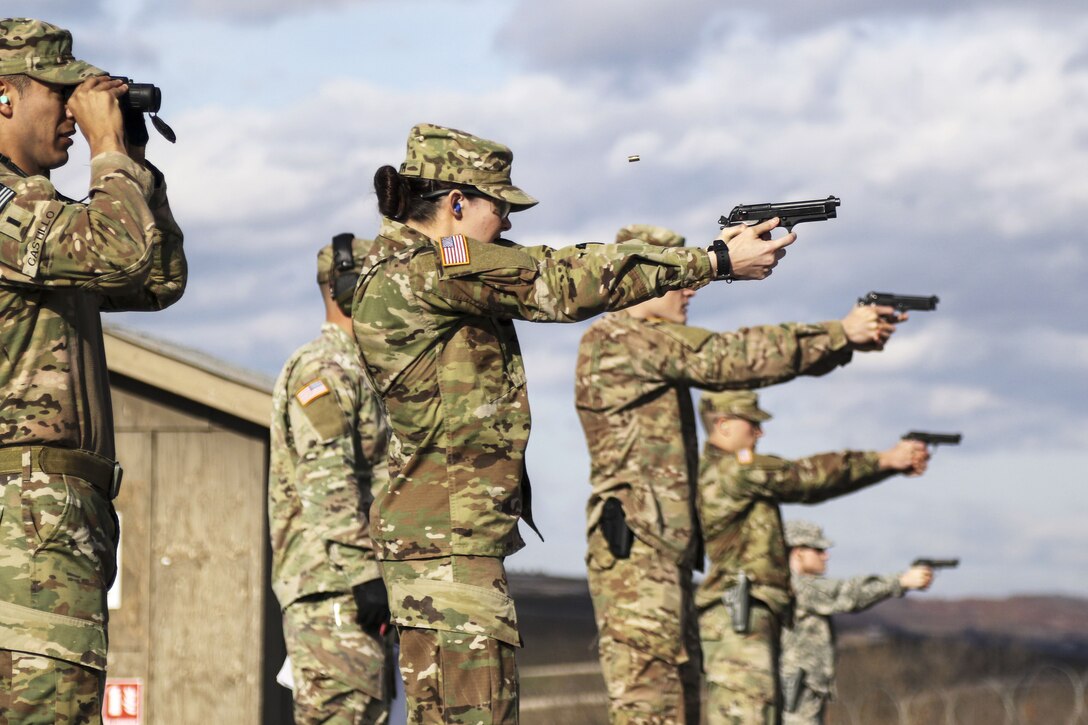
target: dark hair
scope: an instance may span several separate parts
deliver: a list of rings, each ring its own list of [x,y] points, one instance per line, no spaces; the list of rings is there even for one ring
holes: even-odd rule
[[[377,170],[374,176],[374,186],[378,201],[378,208],[382,215],[403,223],[409,220],[428,222],[434,220],[438,207],[438,200],[421,198],[425,194],[441,190],[475,190],[474,186],[453,182],[402,176],[393,166],[385,165]]]
[[[20,93],[24,93],[29,82],[29,77],[24,74],[12,74],[8,75],[0,75],[0,80],[9,85]]]

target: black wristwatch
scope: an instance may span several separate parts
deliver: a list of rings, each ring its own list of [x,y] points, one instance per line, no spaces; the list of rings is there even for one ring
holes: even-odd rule
[[[728,247],[724,241],[720,239],[716,239],[705,249],[708,253],[716,256],[717,266],[717,275],[715,279],[724,280],[728,283],[733,282],[732,269]]]

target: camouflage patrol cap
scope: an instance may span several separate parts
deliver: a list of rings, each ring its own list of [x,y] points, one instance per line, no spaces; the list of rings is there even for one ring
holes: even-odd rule
[[[743,390],[739,391],[705,392],[700,398],[699,411],[705,421],[713,413],[741,418],[754,423],[758,423],[771,419],[771,415],[758,407],[758,396],[752,391]]]
[[[319,250],[317,257],[317,283],[323,286],[329,283],[332,276],[333,260],[333,245],[330,243]],[[360,238],[352,238],[352,245],[353,269],[359,269],[365,257],[370,254],[374,246],[374,241]]]
[[[24,74],[39,81],[64,85],[77,85],[88,77],[106,75],[104,71],[72,56],[72,37],[70,32],[46,22],[27,18],[7,18],[0,21],[0,75]]]
[[[666,228],[652,225],[640,224],[633,224],[622,227],[616,234],[616,243],[632,240],[642,241],[651,244],[664,247],[682,247],[685,243],[685,238],[676,232]]]
[[[457,130],[430,124],[420,124],[412,128],[408,138],[406,158],[400,169],[400,175],[472,185],[486,195],[511,203],[511,211],[522,211],[535,205],[539,202],[511,183],[512,151],[504,145]]]
[[[800,546],[823,550],[833,547],[833,542],[825,538],[821,527],[812,522],[803,520],[790,520],[784,524],[784,533],[787,546],[791,548]]]

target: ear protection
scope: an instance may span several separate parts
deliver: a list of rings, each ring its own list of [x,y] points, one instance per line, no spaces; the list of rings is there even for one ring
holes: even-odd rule
[[[456,213],[460,213],[462,209],[460,202],[454,202],[453,207],[452,207],[454,212]]]
[[[359,277],[358,272],[355,268],[355,261],[353,256],[352,243],[354,237],[353,233],[342,233],[333,237],[332,243],[333,253],[333,266],[332,273],[333,287],[332,291],[334,299],[343,307],[343,301],[347,302],[350,310],[350,301]]]
[[[4,95],[0,95],[0,104],[5,105],[10,105],[10,99],[6,94]]]

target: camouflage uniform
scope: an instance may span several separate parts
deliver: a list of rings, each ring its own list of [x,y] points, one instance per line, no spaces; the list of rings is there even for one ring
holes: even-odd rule
[[[718,390],[735,387],[758,387],[786,381],[798,375],[821,375],[849,361],[852,355],[840,323],[772,325],[719,333],[656,319],[639,319],[624,311],[610,313],[594,323],[582,338],[577,362],[575,400],[590,452],[592,492],[587,505],[588,575],[600,637],[599,653],[609,693],[612,722],[699,722],[700,646],[692,595],[692,568],[702,566],[702,541],[694,508],[698,459],[696,425],[689,386]],[[611,553],[598,525],[607,499],[618,498],[636,538],[629,558],[617,559]],[[683,245],[683,237],[662,228],[633,225],[620,230],[617,240],[637,238],[663,246]]]
[[[783,725],[819,725],[823,723],[825,705],[834,695],[834,628],[830,615],[861,611],[889,598],[903,596],[905,592],[897,575],[879,576],[861,576],[842,580],[792,572],[791,583],[794,593],[793,626],[782,631],[779,671],[782,682],[798,678],[802,686],[797,706],[793,711],[783,713]],[[788,546],[810,546],[820,549],[830,548],[831,542],[822,537],[822,531],[814,524],[801,521],[791,521],[786,524],[786,541]]]
[[[872,485],[891,476],[893,472],[880,470],[876,452],[853,452],[827,453],[790,461],[745,450],[734,455],[710,444],[705,447],[699,475],[699,510],[705,534],[710,570],[695,592],[708,688],[708,709],[711,722],[775,722],[778,707],[777,654],[781,626],[790,622],[792,603],[787,556],[779,507],[779,503],[816,503]],[[748,634],[735,634],[723,597],[742,571],[751,583],[751,613]],[[754,408],[754,394],[720,393],[703,395],[700,412],[715,411],[747,418],[735,408],[740,396],[748,395]]]
[[[369,534],[368,511],[375,492],[387,484],[386,448],[388,432],[379,401],[366,384],[356,345],[350,334],[335,323],[325,322],[319,337],[296,350],[286,363],[276,383],[273,395],[269,500],[269,519],[272,549],[272,585],[283,612],[284,629],[295,681],[295,720],[299,723],[357,724],[385,722],[388,710],[383,679],[387,654],[383,638],[365,630],[358,621],[352,587],[381,577]],[[332,263],[331,246],[319,253],[318,284],[329,286]],[[369,251],[370,242],[355,239],[352,252],[358,260]]]
[[[117,522],[110,496],[116,494],[112,411],[99,312],[162,309],[181,297],[186,275],[182,236],[170,213],[164,186],[146,168],[120,153],[101,153],[91,161],[90,201],[85,205],[62,198],[45,176],[28,177],[8,162],[0,164],[0,399],[0,602],[0,711],[21,723],[99,723],[107,653],[107,591],[116,573]],[[39,20],[0,20],[0,75],[22,73],[47,82],[70,85],[103,71],[71,58],[71,35]]]
[[[504,240],[489,244],[470,239],[432,240],[406,225],[377,241],[389,254],[359,280],[353,304],[354,331],[374,386],[384,399],[393,433],[390,445],[390,486],[376,498],[374,535],[395,621],[401,629],[401,662],[411,722],[517,722],[517,685],[513,649],[521,644],[514,606],[507,589],[503,558],[524,546],[517,524],[522,517],[532,526],[529,482],[523,459],[530,423],[525,372],[512,320],[574,321],[646,299],[669,289],[706,284],[713,272],[704,250],[671,250],[635,242],[618,245],[526,248]],[[421,125],[410,135],[408,160],[400,171],[472,184],[491,195],[524,205],[529,197],[509,183],[510,151],[504,146],[446,129]],[[450,244],[464,253],[451,255]]]

